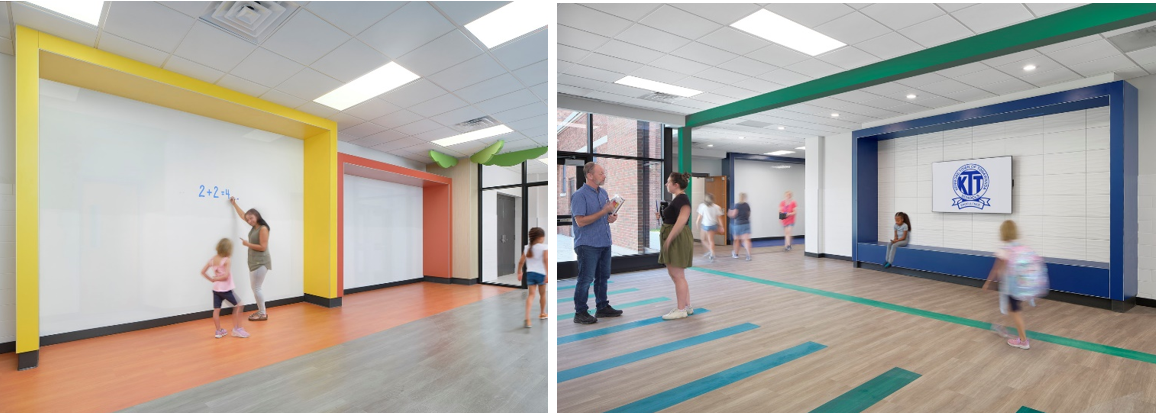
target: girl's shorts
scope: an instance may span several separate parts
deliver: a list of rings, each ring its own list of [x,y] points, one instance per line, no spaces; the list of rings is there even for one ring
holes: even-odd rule
[[[750,228],[750,224],[733,224],[733,236],[749,235],[751,232]]]
[[[708,231],[717,232],[719,227],[718,225],[703,225],[702,228],[703,231]]]
[[[525,279],[528,286],[545,284],[545,275],[540,273],[534,272],[527,272]]]
[[[233,306],[237,306],[238,302],[234,295],[232,290],[223,292],[217,291],[213,291],[214,303],[214,309],[218,309],[222,307],[223,301],[229,301]]]

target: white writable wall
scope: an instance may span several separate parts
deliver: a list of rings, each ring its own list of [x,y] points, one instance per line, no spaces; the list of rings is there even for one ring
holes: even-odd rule
[[[200,275],[200,270],[214,254],[217,241],[226,237],[234,242],[232,269],[238,298],[252,305],[253,301],[242,239],[252,228],[237,216],[227,198],[235,195],[244,209],[257,208],[271,227],[269,242],[272,268],[263,285],[267,301],[303,296],[302,250],[303,142],[250,128],[41,79],[40,122],[40,281],[41,335],[50,335],[208,310],[212,308],[211,284]]]
[[[1016,220],[1023,240],[1047,257],[1103,262],[1109,262],[1109,188],[1109,111],[1107,107],[1095,108],[880,141],[878,150],[879,174],[879,241],[893,239],[894,214],[898,211],[908,212],[912,222],[911,244],[993,252],[999,245],[999,225],[1003,220]],[[1012,213],[1006,214],[932,213],[932,162],[1012,156]]]
[[[344,182],[344,288],[349,289],[423,278],[423,187],[347,175]]]
[[[751,210],[751,238],[778,237],[784,236],[783,226],[778,218],[779,205],[786,191],[792,191],[796,207],[795,225],[792,230],[792,236],[804,235],[805,209],[805,169],[802,163],[794,164],[746,160],[733,160],[733,195],[732,204],[738,202],[740,193],[746,193]]]

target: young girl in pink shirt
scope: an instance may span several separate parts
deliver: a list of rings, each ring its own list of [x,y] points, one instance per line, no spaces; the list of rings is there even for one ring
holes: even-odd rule
[[[241,327],[243,312],[243,304],[238,301],[233,292],[235,287],[229,265],[233,244],[228,238],[222,238],[216,246],[217,254],[202,268],[202,275],[213,284],[214,309],[213,318],[216,329],[215,338],[221,338],[228,334],[221,326],[220,319],[220,313],[222,302],[227,301],[233,305],[233,311],[234,327],[231,334],[235,337],[248,338],[249,334]],[[209,269],[213,269],[213,276],[208,274]]]

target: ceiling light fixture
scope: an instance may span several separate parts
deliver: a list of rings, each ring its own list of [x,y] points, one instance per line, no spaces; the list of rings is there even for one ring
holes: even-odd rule
[[[803,146],[799,147],[795,148],[795,149],[800,150],[805,150],[805,146]]]
[[[94,26],[98,26],[104,5],[104,1],[81,1],[59,0],[50,0],[46,1],[27,1],[30,3],[45,9]]]
[[[832,117],[838,118],[840,115],[837,113],[832,113],[831,116]]]
[[[514,1],[464,26],[487,47],[492,48],[539,29],[547,24],[541,17],[547,15],[547,11],[543,6],[547,2],[531,1]]]
[[[778,130],[785,130],[785,127],[781,126],[780,127],[779,125]]]
[[[777,151],[765,153],[766,155],[770,155],[777,156],[789,154],[794,153],[794,151],[782,150],[778,150],[780,151]]]
[[[846,44],[765,9],[761,9],[756,12],[730,25],[731,26],[759,37],[804,53],[814,56],[845,46]]]
[[[1037,68],[1036,65],[1032,64],[1028,64],[1027,66],[1026,64],[1023,68],[1024,71],[1033,71]]]
[[[433,141],[432,143],[445,147],[467,142],[486,138],[500,135],[512,132],[512,129],[505,125],[495,126],[470,132],[449,137]]]
[[[632,76],[626,76],[614,83],[667,94],[685,97],[690,97],[703,93],[700,91],[691,89]]]
[[[908,99],[916,99],[917,97],[917,95],[913,94],[909,94],[905,97]]]
[[[395,62],[391,62],[348,83],[314,100],[316,102],[338,110],[343,110],[399,87],[419,78],[419,76],[404,68]]]
[[[706,146],[710,147],[713,147],[713,144],[709,144]]]
[[[745,137],[741,136],[737,138],[741,140],[745,139]]]

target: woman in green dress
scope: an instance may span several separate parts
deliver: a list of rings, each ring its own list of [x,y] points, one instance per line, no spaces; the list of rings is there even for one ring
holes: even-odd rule
[[[671,173],[666,183],[666,188],[674,197],[667,207],[658,214],[663,223],[660,232],[660,238],[663,242],[659,257],[659,263],[666,264],[670,276],[675,285],[677,301],[677,307],[662,317],[666,320],[684,318],[694,313],[689,301],[689,289],[685,276],[685,268],[692,266],[694,242],[691,231],[686,230],[691,212],[690,202],[685,192],[689,182],[690,175],[686,173]]]

